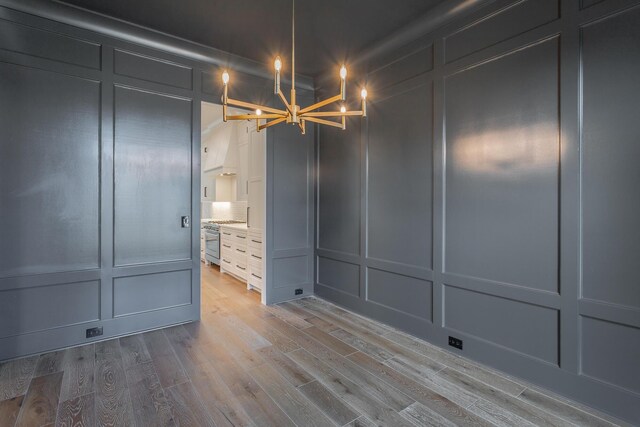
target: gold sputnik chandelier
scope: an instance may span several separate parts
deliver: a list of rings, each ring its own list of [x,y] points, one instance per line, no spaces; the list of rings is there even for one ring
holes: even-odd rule
[[[304,135],[306,122],[310,122],[346,129],[346,116],[359,116],[366,117],[366,105],[367,91],[365,87],[361,89],[361,111],[348,111],[343,104],[338,111],[315,111],[322,107],[338,102],[346,100],[346,84],[347,70],[344,64],[340,70],[340,94],[303,108],[296,104],[295,75],[295,0],[293,0],[292,25],[292,60],[290,101],[287,100],[280,87],[280,73],[282,66],[282,62],[279,56],[274,61],[275,76],[274,93],[279,96],[285,106],[284,110],[264,106],[233,99],[228,97],[228,89],[230,77],[228,72],[224,71],[222,75],[223,87],[222,101],[223,105],[223,120],[256,120],[257,131],[282,123],[298,125]],[[227,115],[227,105],[253,110],[253,114]],[[326,118],[340,118],[339,122]]]

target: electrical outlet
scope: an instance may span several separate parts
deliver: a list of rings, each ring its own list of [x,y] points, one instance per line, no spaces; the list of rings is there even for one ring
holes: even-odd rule
[[[93,327],[95,328],[86,329],[86,339],[91,338],[103,335],[103,327]]]
[[[463,349],[463,341],[460,339],[450,336],[449,337],[449,345],[453,347],[457,348],[461,350]]]
[[[295,295],[302,295],[303,293],[303,289],[296,289],[295,291]]]

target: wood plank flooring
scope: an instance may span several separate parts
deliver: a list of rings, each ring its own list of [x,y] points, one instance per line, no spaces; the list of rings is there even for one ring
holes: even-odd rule
[[[203,267],[202,320],[198,322],[0,363],[0,427],[31,426],[305,426],[612,426],[625,424],[612,418],[445,351],[387,326],[361,317],[317,298],[309,298],[270,307],[261,306],[258,294],[246,290],[246,286],[210,267]]]

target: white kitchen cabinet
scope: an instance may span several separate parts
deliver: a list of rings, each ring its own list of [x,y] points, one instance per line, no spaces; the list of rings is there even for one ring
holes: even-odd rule
[[[207,133],[202,135],[202,150],[201,169],[204,171],[209,171],[217,169],[221,172],[236,172],[237,146],[235,142],[237,130],[233,123],[224,123],[208,131]]]
[[[252,228],[248,230],[247,237],[248,238],[247,247],[248,258],[247,288],[262,291],[263,287],[264,268],[263,267],[263,240],[261,231]]]
[[[238,170],[236,178],[237,180],[237,201],[248,201],[249,177],[249,143],[243,143],[238,145]]]
[[[212,171],[202,173],[201,192],[201,201],[218,202],[228,202],[236,200],[236,176],[220,176]]]
[[[216,175],[214,182],[214,201],[219,202],[230,202],[236,200],[235,188],[236,188],[236,176],[224,176]]]
[[[221,257],[221,262],[220,264],[221,272],[230,274],[247,283],[248,272],[247,251],[247,229],[240,226],[230,226],[220,225]]]
[[[266,131],[259,132],[254,128],[249,130],[249,136],[248,140],[249,144],[249,164],[250,178],[258,177],[261,178],[264,176],[264,171],[266,158],[265,155]]]
[[[251,229],[262,231],[264,227],[265,217],[265,185],[264,172],[266,159],[265,155],[266,135],[266,131],[258,132],[254,128],[249,131],[249,154],[248,158],[249,168],[248,195],[248,224]]]
[[[201,201],[215,201],[215,175],[211,172],[206,172],[202,174],[201,181]]]

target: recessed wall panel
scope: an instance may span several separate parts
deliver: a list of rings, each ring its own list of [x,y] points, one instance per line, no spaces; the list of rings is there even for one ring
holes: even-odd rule
[[[368,226],[368,257],[431,269],[432,265],[432,205],[433,159],[432,148],[433,110],[432,87],[429,82],[411,90],[371,104],[368,113]]]
[[[114,265],[125,265],[182,260],[191,258],[191,229],[181,227],[181,216],[191,216],[191,101],[164,95],[120,87],[115,87],[114,192]]]
[[[551,39],[447,77],[445,81],[446,150],[445,227],[445,268],[447,272],[553,292],[558,292],[559,172],[559,147],[558,39]]]
[[[2,321],[0,325],[0,338],[45,330],[98,320],[100,316],[100,281],[95,281],[82,282],[26,288],[12,289],[0,292],[0,310]]]
[[[367,300],[394,310],[432,322],[432,282],[425,280],[372,268],[368,268],[367,273]]]
[[[354,296],[359,296],[360,269],[359,265],[349,263],[322,257],[317,257],[318,273],[317,283]]]
[[[191,289],[192,283],[190,270],[167,272],[119,278],[113,279],[113,299],[114,317],[118,317],[190,304],[192,295]]]
[[[309,130],[306,136],[300,136],[300,129],[296,126],[277,126],[270,129],[268,135],[269,142],[273,151],[273,174],[267,190],[273,192],[273,245],[276,250],[299,249],[308,247],[311,243],[309,228],[309,183],[310,175],[308,167],[309,145],[314,143]]]
[[[640,157],[640,123],[638,116],[640,105],[640,7],[636,7],[582,29],[583,114],[582,169],[583,273],[582,289],[583,297],[627,306],[640,307],[640,290],[637,285],[638,261],[640,257],[640,228],[637,223],[640,216],[640,194],[638,188],[640,181],[640,168],[638,164]]]
[[[620,324],[582,316],[582,346],[581,351],[582,373],[598,379],[605,382],[623,387],[635,393],[640,393],[640,333],[640,329]]]
[[[360,124],[351,122],[345,131],[327,127],[320,127],[320,143],[318,148],[319,162],[319,172],[318,195],[319,200],[318,223],[318,248],[332,250],[356,255],[360,253],[360,186],[361,182],[360,173]]]
[[[273,260],[273,274],[274,288],[280,288],[294,285],[305,284],[309,282],[309,258],[306,256],[298,256],[283,258],[277,258]]]
[[[116,49],[114,53],[114,73],[120,75],[127,76],[148,81],[186,89],[192,89],[192,69],[181,65],[166,61]]]
[[[398,60],[395,60],[369,74],[367,81],[367,86],[375,90],[385,88],[417,76],[424,73],[431,71],[433,67],[434,58],[433,45],[429,45],[425,47],[422,47]]]
[[[101,69],[101,45],[56,33],[0,19],[0,49],[16,52],[47,59],[94,69]]]
[[[444,305],[444,326],[519,352],[554,364],[558,364],[558,310],[534,305],[451,286],[445,286]]]
[[[0,220],[0,277],[99,268],[99,208],[100,86],[98,82],[0,62],[0,205],[2,209]]]
[[[559,18],[560,16],[559,0],[521,0],[515,2],[499,11],[469,25],[445,38],[445,53],[447,62],[451,62],[475,52]]]

